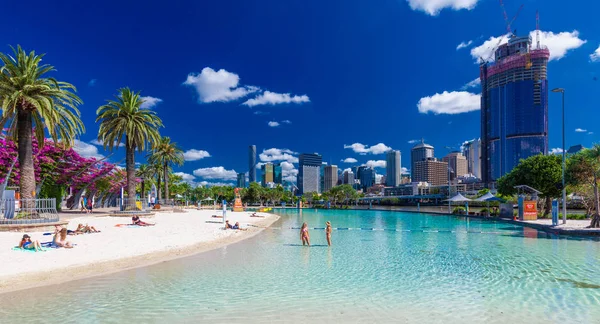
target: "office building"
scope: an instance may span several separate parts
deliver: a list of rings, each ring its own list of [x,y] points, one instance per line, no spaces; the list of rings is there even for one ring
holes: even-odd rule
[[[360,187],[365,191],[369,188],[375,184],[376,179],[376,175],[375,170],[369,167],[363,166],[362,165],[359,169],[360,179]]]
[[[401,184],[401,151],[391,150],[386,153],[386,174],[385,179],[386,177],[385,185],[392,187],[395,187]]]
[[[539,154],[548,154],[548,91],[547,66],[550,54],[548,49],[539,45],[539,39],[534,49],[531,36],[520,37],[512,35],[506,44],[499,46],[495,53],[495,61],[480,63],[480,77],[482,90],[481,97],[481,139],[482,143],[481,162],[481,176],[484,183],[489,184],[509,172],[523,159]]]
[[[241,188],[245,188],[246,186],[246,178],[244,173],[239,173],[238,172],[237,177],[236,187]]]
[[[466,142],[463,146],[463,151],[464,155],[467,160],[467,171],[471,174],[477,178],[481,179],[481,139],[476,139]]]
[[[325,167],[327,166],[327,162],[322,162],[320,169],[320,187],[319,187],[321,191],[318,192],[321,193],[324,191],[324,189],[325,183],[324,185],[325,179]]]
[[[450,180],[454,180],[455,178],[462,177],[467,174],[468,174],[467,161],[466,157],[460,152],[451,152],[442,159],[442,161],[447,163],[450,170]]]
[[[261,169],[262,173],[262,186],[267,188],[268,184],[274,183],[274,172],[273,164],[271,163],[266,163],[264,164],[263,164]]]
[[[424,161],[428,159],[434,158],[434,150],[433,146],[426,144],[422,138],[421,143],[414,146],[411,150],[411,176],[413,182],[421,182],[427,180],[422,179],[417,176],[415,172],[416,168],[416,163],[420,161]]]
[[[300,194],[308,193],[313,192],[321,193],[320,182],[320,171],[322,164],[322,158],[319,154],[304,153],[299,155],[299,166],[297,180],[297,184]]]
[[[434,158],[429,158],[415,163],[415,168],[413,172],[414,176],[419,179],[418,181],[413,179],[413,182],[426,182],[433,186],[440,185],[448,184],[448,163],[446,162],[440,161]]]
[[[574,145],[569,148],[566,153],[569,154],[575,154],[579,152],[585,148],[580,144],[576,144],[578,145]]]
[[[345,184],[354,185],[354,173],[351,171],[344,171],[342,177],[342,183]]]
[[[329,191],[330,190],[337,185],[338,179],[338,167],[335,165],[326,165],[324,168],[324,183],[323,192]]]
[[[274,183],[277,184],[282,184],[282,170],[281,163],[276,163],[278,164],[274,164],[273,169],[273,175]]]
[[[249,148],[249,161],[248,159],[249,165],[249,183],[256,182],[256,146],[254,145],[250,145]]]

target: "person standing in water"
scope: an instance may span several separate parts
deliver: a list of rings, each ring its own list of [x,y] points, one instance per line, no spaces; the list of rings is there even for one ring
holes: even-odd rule
[[[331,246],[331,235],[332,229],[331,224],[328,220],[326,223],[326,229],[325,229],[328,246]]]
[[[306,245],[310,246],[310,240],[307,223],[305,221],[302,226],[300,231],[300,235],[302,242],[303,246]]]

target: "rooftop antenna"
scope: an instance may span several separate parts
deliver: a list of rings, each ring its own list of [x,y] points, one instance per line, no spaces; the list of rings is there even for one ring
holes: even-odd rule
[[[536,49],[540,49],[540,45],[539,34],[540,34],[539,27],[539,12],[540,11],[536,10]]]

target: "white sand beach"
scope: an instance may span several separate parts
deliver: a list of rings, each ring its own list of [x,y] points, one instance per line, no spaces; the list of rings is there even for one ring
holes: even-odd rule
[[[62,282],[134,268],[194,254],[230,244],[252,236],[276,221],[279,217],[273,214],[261,213],[256,214],[265,217],[250,217],[250,212],[232,212],[228,211],[226,215],[231,224],[238,222],[247,231],[223,230],[222,218],[213,218],[212,215],[221,215],[222,211],[204,210],[188,210],[184,213],[157,213],[154,217],[141,219],[157,225],[146,227],[115,227],[116,224],[131,223],[131,219],[126,217],[96,217],[90,216],[71,219],[67,228],[74,230],[79,223],[89,224],[102,232],[98,233],[68,236],[68,240],[77,246],[71,249],[49,249],[44,252],[29,252],[10,249],[18,244],[24,233],[6,232],[0,233],[0,259],[2,263],[0,270],[0,293]],[[52,236],[40,232],[28,233],[32,239],[42,242],[52,241]]]

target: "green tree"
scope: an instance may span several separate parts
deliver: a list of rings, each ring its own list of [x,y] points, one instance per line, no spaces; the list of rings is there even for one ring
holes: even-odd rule
[[[80,112],[76,107],[83,103],[76,93],[76,89],[73,85],[46,76],[48,72],[56,71],[52,65],[40,64],[44,55],[36,55],[33,50],[28,54],[18,45],[11,56],[0,52],[0,60],[3,65],[0,69],[0,107],[2,111],[2,116],[0,120],[0,130],[7,126],[7,136],[12,138],[18,146],[18,157],[20,172],[20,178],[19,185],[22,198],[26,199],[34,197],[36,189],[33,155],[32,136],[34,132],[39,146],[44,146],[45,130],[56,144],[59,139],[67,146],[72,146],[76,136],[84,132],[84,126],[80,118]]]
[[[169,188],[168,184],[169,180],[168,174],[170,166],[176,165],[180,166],[183,165],[184,161],[183,151],[179,148],[175,142],[171,142],[170,137],[162,137],[159,143],[154,147],[152,152],[149,156],[148,161],[161,166],[161,170],[163,173],[164,184],[165,190],[165,199],[169,199]]]
[[[598,179],[600,176],[600,145],[596,144],[591,149],[587,149],[579,152],[568,159],[566,177],[567,183],[572,186],[583,185],[591,186],[593,190],[593,200],[594,212],[589,227],[594,228],[600,228],[600,208],[598,186]]]
[[[157,116],[155,112],[149,109],[142,109],[141,106],[144,102],[139,93],[134,92],[127,88],[121,88],[115,98],[115,100],[109,100],[107,104],[98,108],[96,122],[100,123],[98,138],[103,144],[104,148],[111,151],[121,143],[125,144],[126,156],[127,192],[130,199],[135,199],[135,151],[143,152],[148,144],[155,146],[160,142],[160,137],[158,128],[163,126],[161,119]]]
[[[156,173],[156,170],[154,169],[152,164],[143,164],[138,167],[138,168],[136,172],[136,177],[137,177],[141,179],[141,184],[140,182],[141,188],[141,197],[143,200],[145,193],[145,185],[148,181],[152,179]]]
[[[498,192],[503,195],[507,195],[511,196],[516,194],[515,186],[520,185],[526,185],[536,189],[542,192],[541,197],[546,200],[544,211],[544,216],[548,215],[551,209],[551,202],[552,198],[560,197],[561,193],[561,189],[559,185],[562,180],[562,174],[561,157],[557,155],[543,155],[539,154],[526,159],[522,159],[518,165],[510,172],[500,178],[497,182]]]

